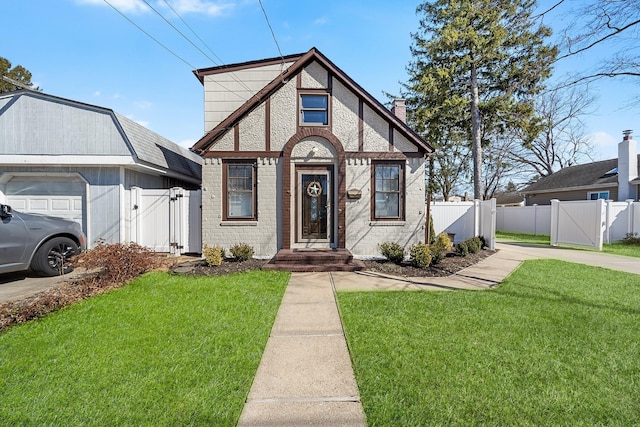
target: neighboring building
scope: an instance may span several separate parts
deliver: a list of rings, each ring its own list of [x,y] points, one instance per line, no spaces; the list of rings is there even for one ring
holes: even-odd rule
[[[496,200],[496,206],[525,206],[525,196],[520,192],[516,191],[514,192],[495,192],[493,198],[497,199]]]
[[[203,244],[229,247],[240,242],[252,245],[257,256],[272,257],[281,249],[326,248],[343,248],[360,257],[379,255],[377,244],[394,240],[405,247],[425,240],[425,157],[434,150],[405,124],[406,111],[403,99],[395,102],[393,114],[317,50],[313,48],[307,53],[193,71],[204,86],[206,135],[191,148],[205,158],[203,169]]]
[[[625,131],[623,140],[618,147],[619,159],[612,159],[564,168],[530,185],[522,191],[526,198],[526,205],[549,205],[552,199],[557,199],[562,201],[607,199],[616,201],[633,200],[638,200],[638,187],[640,183],[640,171],[637,167],[640,163],[640,157],[637,153],[637,143],[632,139],[631,131]]]
[[[129,200],[126,192],[135,186],[144,189],[165,189],[178,186],[188,189],[200,188],[202,158],[112,110],[28,90],[0,94],[0,202],[9,204],[18,211],[46,214],[73,219],[81,224],[91,247],[100,238],[107,243],[128,242],[133,239],[128,230]]]

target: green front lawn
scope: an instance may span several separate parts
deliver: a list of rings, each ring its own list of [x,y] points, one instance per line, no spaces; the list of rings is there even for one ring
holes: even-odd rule
[[[537,260],[526,262],[499,287],[492,291],[340,293],[338,298],[363,404],[369,426],[416,425],[638,425],[640,419],[640,277],[636,275],[554,260]]]
[[[0,420],[2,425],[146,425],[153,426],[202,425],[236,425],[266,343],[288,279],[288,273],[255,271],[236,275],[213,277],[175,276],[158,272],[148,274],[122,288],[63,309],[40,320],[14,327],[0,335]]]
[[[550,236],[546,235],[537,235],[520,233],[516,233],[496,231],[495,236],[498,241],[508,241],[513,242],[535,244],[550,245]]]

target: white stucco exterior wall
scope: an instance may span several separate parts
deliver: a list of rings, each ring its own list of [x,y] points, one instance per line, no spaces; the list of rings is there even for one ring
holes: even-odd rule
[[[281,197],[278,188],[278,160],[270,158],[258,158],[257,163],[258,221],[222,221],[223,216],[222,207],[222,170],[223,164],[220,159],[206,159],[203,168],[203,179],[202,200],[202,239],[203,245],[216,245],[221,246],[227,250],[235,244],[246,243],[254,247],[254,257],[271,258],[277,251],[281,224],[277,221]]]
[[[389,125],[387,121],[372,110],[369,106],[365,105],[364,108],[364,125],[363,129],[364,137],[364,151],[369,152],[387,152],[389,147],[389,143],[388,139],[389,135]]]
[[[332,129],[334,134],[342,143],[345,151],[358,151],[358,145],[359,102],[358,97],[337,80],[334,80],[333,86],[332,107]]]
[[[210,151],[234,151],[234,130],[228,130],[215,144],[211,146]],[[203,178],[203,182],[207,182]]]
[[[306,67],[305,67],[301,74],[302,78],[301,85],[302,83],[302,88],[309,89],[322,89],[328,87],[328,73],[326,69],[316,62],[313,62]]]
[[[239,127],[239,147],[241,151],[262,151],[266,149],[265,134],[265,105],[263,103],[240,122]]]
[[[297,119],[297,98],[296,79],[293,78],[271,97],[271,137],[270,141],[272,150],[279,151],[283,149],[287,141],[296,133]]]
[[[418,148],[413,144],[407,140],[408,139],[395,129],[394,130],[394,151],[399,152],[417,152]]]

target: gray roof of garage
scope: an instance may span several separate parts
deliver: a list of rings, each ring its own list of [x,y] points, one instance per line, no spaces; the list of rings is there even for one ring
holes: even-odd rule
[[[110,109],[28,90],[20,90],[0,95],[0,155],[28,155],[32,154],[56,156],[131,156],[136,163],[183,175],[199,182],[201,178],[202,158],[196,154],[159,135],[130,119]]]

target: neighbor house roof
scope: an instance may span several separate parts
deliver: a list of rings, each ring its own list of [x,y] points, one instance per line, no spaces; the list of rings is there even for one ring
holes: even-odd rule
[[[218,73],[250,68],[267,65],[274,63],[284,63],[293,61],[289,67],[283,70],[281,74],[274,79],[224,120],[202,137],[190,150],[201,153],[207,150],[222,136],[245,116],[283,86],[309,64],[316,61],[331,72],[339,81],[356,94],[372,109],[392,123],[399,132],[418,147],[421,152],[428,153],[433,152],[433,148],[428,144],[412,129],[404,122],[397,117],[387,108],[352,79],[319,51],[314,47],[305,53],[281,57],[197,70],[193,72],[203,84],[204,76]]]
[[[617,174],[618,159],[611,159],[607,160],[572,166],[564,168],[552,174],[542,178],[538,181],[525,188],[522,192],[526,194],[572,190],[572,189],[609,187],[618,185]]]
[[[149,169],[154,169],[163,173],[199,183],[201,179],[202,158],[126,117],[110,109],[30,90],[19,90],[0,94],[0,134],[4,140],[0,145],[0,155],[5,155],[9,158],[24,155],[64,156],[69,161],[75,156],[103,158],[110,156],[114,158],[125,155],[130,157],[130,163]],[[31,152],[34,146],[38,153]]]

